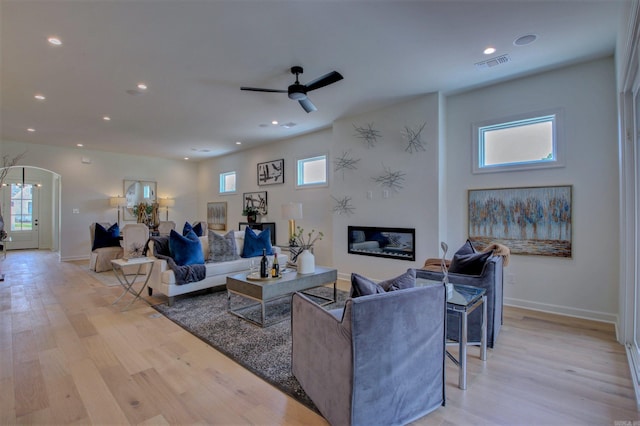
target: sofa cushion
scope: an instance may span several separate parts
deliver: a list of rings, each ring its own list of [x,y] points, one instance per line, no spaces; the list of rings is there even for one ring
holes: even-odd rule
[[[201,245],[200,240],[193,230],[188,232],[186,236],[182,236],[174,230],[171,230],[169,237],[169,243],[170,255],[179,266],[198,264],[204,264],[204,257]]]
[[[235,237],[234,231],[230,231],[223,236],[213,231],[209,230],[208,233],[209,255],[207,259],[210,262],[224,262],[238,259]]]
[[[398,290],[415,287],[416,278],[415,269],[408,269],[405,273],[397,277],[377,283],[365,277],[352,272],[351,281],[352,284],[350,297],[354,298],[357,297],[373,294],[383,293]]]
[[[273,251],[271,243],[270,233],[270,229],[266,229],[258,235],[249,227],[245,227],[244,243],[242,257],[246,258],[250,257],[261,256],[263,253],[263,249],[266,249],[266,255],[273,255]]]
[[[486,261],[491,257],[492,253],[490,252],[466,254],[455,254],[452,260],[448,270],[451,273],[457,273],[467,275],[480,275],[484,268]]]
[[[99,248],[110,247],[120,247],[120,242],[119,238],[120,232],[117,222],[107,229],[98,223],[96,223],[95,226],[93,248],[92,246],[92,251]]]
[[[188,232],[192,230],[196,235],[196,236],[200,237],[204,236],[204,229],[203,231],[201,222],[199,222],[194,226],[192,226],[189,222],[185,222],[183,229],[182,235],[185,236],[189,233]]]

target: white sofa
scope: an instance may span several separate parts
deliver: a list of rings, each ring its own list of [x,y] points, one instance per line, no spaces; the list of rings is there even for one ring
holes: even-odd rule
[[[149,295],[158,292],[169,297],[168,303],[171,307],[176,296],[200,290],[226,286],[226,277],[229,275],[244,272],[250,272],[250,268],[251,258],[241,258],[231,261],[211,263],[205,263],[206,271],[206,276],[204,280],[180,285],[176,284],[176,279],[173,271],[169,267],[166,260],[162,259],[156,259],[148,281]],[[243,252],[245,231],[234,231],[237,252],[240,256]],[[205,261],[209,258],[209,249],[208,236],[199,237]],[[280,265],[286,265],[287,259],[286,254],[283,254],[279,247],[273,246],[273,252],[278,254],[278,260]],[[149,240],[148,245],[148,257],[154,257],[153,240]],[[273,256],[269,256],[269,261],[272,261]],[[255,231],[257,235],[260,231]]]

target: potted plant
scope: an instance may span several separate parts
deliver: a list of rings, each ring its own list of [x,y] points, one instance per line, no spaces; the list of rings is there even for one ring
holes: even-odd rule
[[[243,210],[242,214],[247,217],[247,222],[251,223],[255,223],[257,220],[257,215],[259,214],[259,210],[257,207],[251,206],[246,206]]]
[[[296,232],[293,236],[296,246],[300,247],[292,257],[292,262],[297,262],[297,272],[303,274],[313,273],[315,270],[315,258],[312,252],[312,249],[315,243],[323,238],[323,233],[320,231],[317,232],[313,229],[309,232],[305,234],[305,230],[298,226]]]

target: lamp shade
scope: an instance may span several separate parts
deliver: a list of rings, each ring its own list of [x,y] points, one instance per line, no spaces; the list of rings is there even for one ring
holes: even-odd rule
[[[172,207],[175,205],[175,201],[174,199],[166,198],[161,198],[157,201],[159,201],[159,206],[162,207]]]
[[[290,202],[282,205],[282,218],[287,220],[296,219],[303,219],[302,203]]]
[[[119,207],[125,204],[126,204],[126,197],[116,196],[114,197],[110,197],[109,201],[111,207]]]

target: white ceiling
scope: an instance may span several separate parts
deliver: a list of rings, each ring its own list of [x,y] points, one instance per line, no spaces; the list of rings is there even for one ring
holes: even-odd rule
[[[180,159],[187,156],[196,161],[330,126],[335,119],[369,111],[421,94],[439,91],[449,94],[530,73],[613,54],[625,2],[621,0],[589,1],[504,0],[500,1],[332,1],[310,0],[281,1],[103,0],[0,0],[1,28],[1,60],[0,137],[5,140],[71,147],[81,142],[88,149]],[[296,64],[305,67],[299,81],[306,83],[336,69],[345,79],[308,94],[319,110],[308,114],[285,94],[240,91],[240,86],[286,89],[294,80],[288,69]],[[486,69],[476,69],[475,63],[504,54],[510,55],[511,62]],[[514,46],[514,39],[526,34],[536,34],[539,38],[528,46]],[[148,83],[147,94],[134,96],[127,93],[140,82]],[[60,38],[64,44],[55,48],[46,42],[52,34]],[[297,123],[292,129],[270,124],[272,120]],[[487,56],[482,54],[486,46],[495,46],[497,53]],[[35,93],[45,94],[46,101],[34,100]]]

